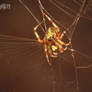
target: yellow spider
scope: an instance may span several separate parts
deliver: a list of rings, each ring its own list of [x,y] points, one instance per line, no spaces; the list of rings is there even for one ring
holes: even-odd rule
[[[53,21],[49,16],[44,13],[43,12],[43,16],[44,16],[51,22],[52,26],[47,29],[46,32],[45,37],[44,35],[43,39],[40,39],[40,37],[36,30],[37,30],[39,26],[43,23],[43,21],[40,23],[35,27],[34,28],[34,33],[39,43],[44,45],[44,49],[46,54],[47,62],[48,60],[49,65],[51,65],[51,61],[49,60],[49,56],[52,57],[57,57],[58,53],[63,53],[66,49],[67,51],[67,45],[68,47],[71,43],[70,42],[66,43],[62,41],[64,40],[62,40],[64,36],[66,33],[66,31],[65,31],[61,33],[60,29]]]

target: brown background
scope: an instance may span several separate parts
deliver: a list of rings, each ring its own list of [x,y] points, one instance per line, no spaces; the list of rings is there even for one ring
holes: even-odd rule
[[[0,92],[53,92],[52,82],[53,78],[56,80],[56,84],[55,88],[56,92],[73,92],[73,84],[72,84],[75,79],[74,66],[66,62],[59,57],[58,59],[53,60],[53,65],[54,69],[54,73],[52,72],[51,67],[49,67],[47,62],[46,61],[45,55],[42,47],[38,44],[34,43],[33,45],[30,41],[30,43],[24,43],[20,41],[10,42],[8,40],[4,39],[5,40],[0,39],[0,88]],[[11,35],[15,36],[28,38],[35,39],[35,37],[32,30],[37,24],[35,20],[33,18],[27,11],[18,1],[19,0],[1,0],[0,4],[1,3],[10,3],[11,5],[11,9],[9,10],[0,10],[0,35],[2,34]],[[78,50],[92,57],[92,21],[86,20],[88,19],[81,18],[79,23],[73,36],[72,42],[73,46],[73,48]],[[79,83],[80,91],[78,92],[92,92],[92,68],[88,69],[84,69],[78,70]],[[62,24],[67,25],[73,21],[66,14],[66,16],[54,6],[47,0],[43,0],[44,5],[49,12],[50,13]],[[26,0],[25,3],[32,11],[41,22],[41,18],[42,19],[38,4],[36,0]],[[76,59],[79,65],[87,65],[92,63],[92,59],[87,58],[87,57],[76,54]],[[78,4],[76,7],[73,2],[68,2],[71,0],[65,0],[66,4],[70,5],[72,9],[77,10],[78,10]],[[72,62],[71,59],[68,59],[68,56],[65,55],[64,57],[68,62]],[[89,10],[88,14],[91,16],[92,12],[91,14]],[[64,3],[64,0],[62,0],[59,2]]]

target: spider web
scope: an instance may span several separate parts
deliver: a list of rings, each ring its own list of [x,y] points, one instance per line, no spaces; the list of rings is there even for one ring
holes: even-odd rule
[[[36,54],[37,50],[40,49],[38,50],[41,50],[39,45],[36,40],[28,38],[29,39],[19,37],[9,36],[4,35],[0,35],[0,39],[1,43],[0,44],[2,45],[0,45],[2,49],[0,50],[3,51],[3,50],[6,51],[4,50],[5,48],[8,53],[8,48],[10,52],[11,51],[10,55],[12,55],[12,52],[16,51],[14,52],[18,51],[17,47],[18,48],[20,49],[22,45],[23,46],[23,50],[24,49],[26,50],[20,51],[23,53],[25,52],[25,55],[27,55],[31,52],[33,51],[29,50],[33,48],[31,48],[30,47],[31,44],[31,47],[33,47],[37,48],[34,53]],[[38,0],[38,5],[40,6],[41,12],[46,12],[46,14],[47,14],[58,24],[64,29],[62,30],[66,30],[67,32],[67,34],[70,40],[72,40],[72,37],[74,33],[76,26],[77,28],[77,23],[80,21],[76,21],[77,15],[77,14],[79,14],[80,14],[80,16],[81,18],[83,13],[79,13],[81,11],[77,11],[79,12],[76,14],[75,14],[75,16],[70,13],[66,11],[64,11],[64,8],[61,7],[62,2],[60,5],[60,8],[59,6],[57,2],[59,2],[54,0],[52,1],[50,0],[50,2],[54,4],[58,9],[60,9],[61,12],[62,10],[63,9],[63,12],[70,17],[71,16],[73,20],[73,24],[71,25],[66,26],[62,23],[61,23],[48,12],[47,9],[45,9],[43,5],[40,1],[41,0]],[[56,90],[56,83],[57,85],[56,81],[57,81],[55,77],[55,73],[58,71],[53,70],[52,65],[51,69],[51,72],[53,72],[52,77],[52,85],[53,89],[52,87],[52,92],[55,92]],[[31,14],[38,24],[41,22],[37,19],[39,18],[36,18],[29,8],[23,3],[21,4],[24,5],[24,6],[29,12]],[[42,18],[44,21],[44,28],[42,25],[41,28],[45,34],[45,30],[47,29],[47,24],[45,19],[43,15],[42,14]],[[74,53],[76,57],[76,53],[79,55],[89,58],[91,58],[83,53],[78,52],[80,51],[74,50],[75,53]],[[90,68],[91,66],[91,64],[87,66],[81,66],[83,67],[79,66],[77,67],[75,63],[74,68],[75,66],[75,70],[82,68]],[[66,56],[62,56],[63,60],[67,62],[67,61],[66,57],[70,56],[68,55],[69,53],[66,52],[64,55]],[[73,56],[73,60],[71,61],[77,62],[75,61],[74,60],[76,60],[76,58],[72,54],[71,52],[70,55],[72,55]],[[79,85],[77,85],[77,82],[80,81],[76,78],[76,84],[74,84],[77,88]],[[89,17],[82,16],[84,17],[91,20],[91,18]],[[56,62],[55,64],[52,64],[54,65],[54,69],[58,67],[56,67]],[[82,3],[76,2],[81,5],[79,6],[81,7],[82,5]],[[40,65],[36,66],[34,67],[40,67],[38,66]],[[62,66],[58,66],[59,68]],[[76,73],[79,71],[75,71]],[[81,12],[83,12],[86,10],[84,9],[85,10]],[[80,7],[79,9],[77,10],[80,10]],[[39,46],[39,48],[36,47]],[[6,46],[7,43],[7,48]],[[17,55],[19,54],[18,52]],[[64,7],[66,7],[65,5]],[[71,49],[70,47],[69,49]],[[61,59],[60,57],[59,59]],[[77,74],[76,76],[78,76]],[[64,85],[63,83],[62,85]],[[57,91],[59,92],[59,90]],[[26,46],[25,45],[26,43]],[[28,48],[26,49],[25,48]]]
[[[72,9],[72,8],[67,7],[67,6],[60,2],[60,1],[57,0],[53,0],[54,1],[50,0],[50,2],[57,7],[59,9],[64,12],[63,13],[64,13],[72,18],[73,18],[73,22],[69,25],[70,26],[65,28],[66,31],[66,30],[70,39],[72,39],[73,33],[74,33],[75,29],[80,19],[81,19],[82,16],[84,18],[89,20],[92,20],[92,18],[86,15],[85,17],[84,12],[85,12],[85,14],[86,14],[87,6],[89,5],[87,3],[89,3],[88,1],[85,2],[86,3],[85,5],[84,4],[83,5],[81,0],[80,8],[78,9],[78,11],[75,12],[75,10]],[[62,6],[61,8],[60,5]],[[75,0],[73,0],[75,2]],[[82,7],[82,5],[84,6]],[[74,16],[73,14],[75,14]],[[79,16],[79,19],[78,19]],[[62,7],[64,7],[62,8]],[[84,8],[82,9],[82,8]],[[66,10],[67,9],[67,11]],[[69,12],[71,12],[69,13]],[[78,12],[76,13],[76,12]],[[74,13],[72,14],[72,13]],[[78,3],[78,2],[77,2]]]
[[[46,31],[47,29],[47,27],[46,20],[43,15],[43,12],[47,13],[54,21],[62,27],[64,28],[65,31],[66,29],[68,38],[71,42],[73,34],[79,21],[81,17],[88,18],[86,19],[92,20],[90,19],[92,18],[83,16],[83,14],[87,8],[87,4],[86,6],[87,1],[85,0],[83,2],[80,6],[80,9],[79,7],[78,12],[75,16],[71,14],[70,13],[65,11],[63,8],[57,6],[59,5],[55,4],[58,2],[54,0],[56,2],[54,2],[51,0],[50,0],[51,2],[52,3],[58,8],[64,12],[66,14],[72,17],[74,17],[74,19],[72,23],[67,27],[65,27],[65,26],[60,24],[56,19],[52,17],[49,13],[43,6],[40,0],[38,0],[39,6],[43,17],[44,23],[44,27]],[[75,80],[76,85],[74,86],[76,86],[76,90],[79,91],[79,86],[78,77],[78,73],[77,69],[84,68],[89,68],[92,66],[90,65],[86,66],[82,67],[82,66],[77,67],[76,65],[75,56],[73,52],[75,52],[79,54],[87,57],[90,58],[90,57],[84,54],[79,52],[79,51],[72,49],[72,47],[68,49],[74,51],[71,53],[73,60],[75,68],[75,72],[76,80],[75,78],[76,82]],[[55,92],[55,87],[54,89],[55,85],[55,80],[52,81],[53,85],[52,83],[53,87],[53,92]],[[72,10],[71,10],[71,11],[75,12]],[[35,16],[33,15],[32,15],[33,17]],[[53,72],[53,67],[52,70]],[[63,59],[65,59],[64,57]]]
[[[83,12],[84,14],[86,7],[87,9],[87,2],[88,1],[84,0],[79,9],[78,12],[75,17],[73,21],[69,26],[69,27],[66,28],[63,26],[67,32],[67,34],[68,38],[71,42],[73,34],[79,21],[82,16],[85,18],[87,18],[91,20],[91,19],[92,18],[83,16]],[[85,67],[86,66],[82,67],[82,66],[77,67],[77,64],[75,60],[75,56],[74,52],[79,53],[80,54],[80,52],[75,50],[71,53],[72,56],[75,68],[75,73],[76,79],[75,77],[76,82],[75,80],[76,85],[75,83],[76,88],[75,86],[77,92],[79,91],[79,85],[78,76],[78,72],[77,68],[80,68],[78,69],[83,68],[90,68],[92,65],[89,65]],[[58,6],[58,5],[51,0],[50,0],[55,6],[61,10],[66,14],[72,17],[74,17],[74,16],[64,10],[63,8],[59,7]],[[44,10],[45,11],[48,13],[42,5],[40,1],[40,0],[39,1],[39,2],[41,9],[42,14]],[[80,55],[83,55],[85,56],[88,57],[87,55],[83,54]],[[53,19],[57,22],[54,18]],[[52,91],[54,92],[56,90]],[[64,57],[63,59],[65,60]],[[56,0],[55,2],[57,2]],[[54,83],[53,85],[55,85]],[[59,3],[60,3],[60,2],[59,1]],[[42,10],[43,10],[43,11],[42,12]],[[46,27],[46,24],[45,25]],[[71,46],[71,48],[72,48],[72,47]],[[63,57],[63,56],[62,55],[62,57]]]

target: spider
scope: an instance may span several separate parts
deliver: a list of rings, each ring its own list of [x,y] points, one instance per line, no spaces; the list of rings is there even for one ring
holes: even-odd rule
[[[71,28],[74,27],[72,31],[71,34],[72,37],[73,31],[74,33],[74,28],[75,28],[81,16],[86,3],[86,0],[84,0],[82,5],[79,10],[79,12],[76,16],[74,21],[70,26],[69,28],[65,28],[65,31],[61,32],[61,30],[59,26],[57,26],[57,25],[52,19],[49,15],[47,11],[44,9],[43,5],[42,5],[40,0],[37,0],[39,4],[41,12],[43,16],[43,18],[47,18],[47,19],[51,24],[53,26],[51,26],[47,28],[46,26],[45,33],[45,35],[42,40],[39,34],[38,34],[37,30],[39,27],[43,27],[40,25],[45,22],[44,19],[40,22],[34,15],[30,10],[22,1],[23,0],[19,0],[19,1],[27,10],[33,17],[36,21],[38,24],[39,25],[36,25],[33,29],[33,31],[37,39],[38,43],[42,44],[44,47],[44,49],[47,61],[50,66],[51,64],[51,60],[50,62],[49,57],[53,57],[54,58],[58,56],[58,54],[63,54],[67,49],[72,52],[72,55],[72,56],[74,60],[74,55],[73,51],[74,53],[75,51],[72,47],[71,40],[71,36],[70,38],[69,35],[68,36],[66,32],[70,31]],[[67,40],[68,42],[63,41],[64,36],[65,37],[67,37]],[[44,26],[45,28],[45,25]]]
[[[44,49],[47,61],[49,65],[51,65],[51,61],[49,60],[49,56],[50,57],[54,58],[58,56],[58,54],[62,54],[67,50],[71,51],[72,52],[71,54],[74,61],[74,63],[75,67],[76,65],[74,58],[75,58],[74,53],[74,52],[79,53],[83,55],[83,54],[76,50],[72,48],[72,46],[71,42],[72,36],[74,32],[75,28],[78,23],[78,20],[79,22],[81,15],[82,17],[82,14],[86,7],[86,0],[84,0],[80,8],[78,13],[75,18],[73,22],[68,28],[64,28],[65,31],[62,32],[59,26],[57,26],[57,24],[52,20],[56,20],[52,17],[52,19],[49,14],[46,10],[41,3],[41,1],[39,0],[37,0],[39,4],[40,9],[43,16],[43,20],[40,22],[34,15],[31,11],[22,1],[23,0],[19,0],[19,1],[32,16],[36,21],[38,24],[39,25],[36,25],[33,29],[33,31],[37,39],[36,41],[44,46]],[[39,27],[43,27],[40,25],[45,22],[44,19],[45,18],[50,22],[52,26],[51,26],[47,28],[46,26],[45,31],[45,34],[43,38],[42,40],[39,34],[38,34],[37,30]],[[67,41],[69,42],[65,42],[63,39],[65,37],[67,37]],[[89,66],[85,67],[83,67],[83,68],[87,68],[91,67]],[[81,66],[77,68],[82,68]],[[87,57],[89,56],[85,55],[83,56],[87,56]],[[44,25],[45,28],[46,25]],[[70,33],[70,38],[69,36]],[[72,32],[71,30],[72,28]]]
[[[72,43],[70,41],[66,43],[63,41],[63,37],[65,36],[66,32],[66,31],[61,32],[60,29],[56,24],[47,14],[43,13],[43,17],[44,15],[52,25],[52,26],[49,27],[46,31],[46,33],[44,37],[42,38],[44,39],[40,39],[40,37],[38,33],[37,34],[37,30],[39,27],[43,22],[43,21],[37,25],[36,26],[35,28],[34,26],[34,30],[33,30],[36,37],[39,43],[44,45],[44,49],[46,56],[47,61],[49,64],[50,65],[51,65],[51,61],[49,60],[49,56],[54,58],[58,56],[59,53],[61,53],[61,54],[65,52],[63,51],[66,51],[68,46]]]

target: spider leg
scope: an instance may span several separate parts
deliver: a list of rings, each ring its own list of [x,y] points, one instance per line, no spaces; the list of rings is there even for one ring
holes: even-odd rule
[[[48,54],[47,46],[48,45],[44,44],[44,49],[47,61],[50,66],[51,66],[51,62],[50,62]]]
[[[61,36],[59,37],[62,43],[61,44],[66,46],[69,46],[71,44],[71,41],[68,39],[69,41],[68,43],[64,43],[62,40],[65,34],[67,36],[66,34],[66,31],[63,31],[63,33],[61,34]],[[68,38],[68,37],[67,38]]]
[[[65,35],[69,41],[70,41],[69,37],[67,36],[66,31],[62,31],[64,32],[60,35],[60,40],[62,40]],[[70,45],[71,42],[69,42],[67,45],[67,46]]]
[[[66,31],[62,31],[64,32],[60,35],[60,39],[61,41],[66,33]]]
[[[43,14],[51,23],[56,29],[56,32],[59,32],[59,28],[55,23],[47,14],[43,13]]]
[[[38,29],[38,28],[42,23],[43,22],[40,23],[34,27],[34,31],[33,29],[35,35],[38,40],[38,42],[42,44],[43,42],[43,40],[41,40],[39,35],[36,30]]]

